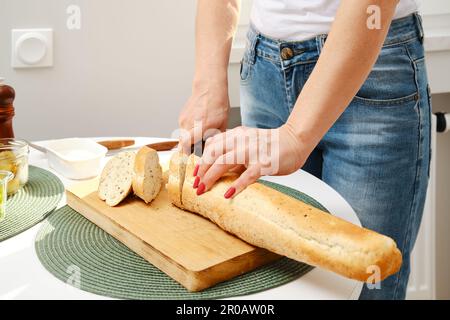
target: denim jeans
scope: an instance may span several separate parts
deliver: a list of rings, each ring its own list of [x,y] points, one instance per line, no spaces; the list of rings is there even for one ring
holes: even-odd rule
[[[363,226],[389,236],[395,240],[403,255],[403,264],[400,271],[382,282],[379,289],[370,289],[365,285],[359,299],[404,299],[410,271],[410,255],[416,239],[422,216],[429,176],[431,112],[430,97],[424,58],[423,33],[420,15],[415,14],[393,21],[378,59],[366,81],[345,111],[324,137],[308,159],[303,169],[315,175],[331,186],[345,198],[355,210]],[[323,35],[301,42],[289,42],[268,38],[251,27],[248,33],[246,50],[241,66],[241,113],[244,126],[262,128],[277,128],[286,122],[300,92],[315,66],[327,37]],[[291,49],[287,55],[285,47]]]

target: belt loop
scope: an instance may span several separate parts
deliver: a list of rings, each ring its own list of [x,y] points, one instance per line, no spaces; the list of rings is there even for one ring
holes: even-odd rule
[[[418,30],[420,38],[421,43],[425,42],[424,41],[424,35],[423,24],[421,15],[417,12],[415,12],[414,15],[416,22],[416,26]]]
[[[320,54],[323,48],[325,41],[327,35],[322,35],[324,34],[316,36],[316,42],[318,54]]]
[[[256,46],[259,39],[259,34],[253,26],[254,25],[250,25],[250,27],[248,35],[249,35],[247,40],[248,40],[247,60],[250,64],[254,64],[256,59]]]

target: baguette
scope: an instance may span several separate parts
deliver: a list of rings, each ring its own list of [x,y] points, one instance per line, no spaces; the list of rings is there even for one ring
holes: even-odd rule
[[[196,190],[192,188],[194,178],[193,171],[198,158],[191,155],[185,170],[176,168],[177,164],[173,162],[170,174],[185,172],[182,190],[177,200],[184,209],[191,211],[209,219],[223,229],[251,244],[304,263],[323,268],[355,280],[372,282],[384,279],[398,271],[402,262],[402,256],[394,241],[390,238],[367,229],[352,224],[259,183],[252,184],[241,193],[231,200],[224,199],[224,194],[237,176],[226,176],[219,180],[212,189],[200,196],[196,196]],[[375,270],[379,271],[378,277],[372,276]],[[176,180],[181,180],[179,174]]]
[[[132,189],[132,180],[134,176],[134,170],[133,170],[136,154],[131,151],[120,153],[108,161],[103,170],[100,177],[100,181],[98,189],[98,194],[99,198],[105,201],[110,206],[116,206],[130,194]]]
[[[134,166],[134,172],[135,174],[132,181],[132,187],[135,194],[147,203],[149,203],[155,199],[161,188],[163,178],[162,177],[162,169],[159,163],[158,153],[154,150],[144,145],[137,153]]]

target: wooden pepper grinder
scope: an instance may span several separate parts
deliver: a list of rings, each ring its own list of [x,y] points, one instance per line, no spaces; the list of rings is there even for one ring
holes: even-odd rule
[[[4,79],[0,78],[0,138],[14,138],[14,134],[13,130],[12,121],[15,114],[13,104],[15,97],[15,92],[13,88],[3,83]]]

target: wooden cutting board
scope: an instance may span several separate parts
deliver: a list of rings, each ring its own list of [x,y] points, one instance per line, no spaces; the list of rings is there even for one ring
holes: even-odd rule
[[[96,191],[98,184],[98,180],[93,180],[86,182],[82,182],[67,190],[67,199],[68,205],[111,235],[185,287],[188,291],[195,292],[208,288],[218,283],[232,278],[280,258],[280,256],[263,249],[254,247],[224,231],[208,220],[197,215],[177,208],[170,203],[166,189],[162,190],[156,199],[149,206],[136,197],[131,196],[118,206],[113,208],[108,206],[97,197]]]

